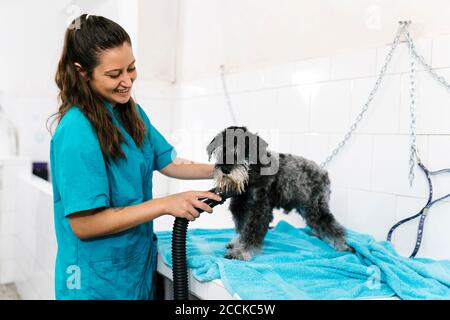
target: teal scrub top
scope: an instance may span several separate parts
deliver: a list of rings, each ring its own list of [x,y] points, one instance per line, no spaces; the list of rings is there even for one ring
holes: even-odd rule
[[[104,207],[121,207],[135,205],[152,199],[152,176],[154,170],[160,170],[172,162],[176,155],[175,150],[152,124],[140,106],[136,104],[137,111],[146,125],[147,131],[143,145],[139,148],[131,137],[119,122],[110,103],[105,102],[105,106],[111,114],[114,123],[119,129],[125,140],[121,147],[127,159],[121,159],[105,161],[96,133],[90,122],[77,106],[72,106],[62,118],[51,140],[50,159],[54,201],[54,220],[58,247],[55,270],[55,299],[154,299],[154,280],[157,256],[156,237],[153,233],[153,220],[116,234],[81,240],[76,236],[70,226],[68,216],[75,212]]]

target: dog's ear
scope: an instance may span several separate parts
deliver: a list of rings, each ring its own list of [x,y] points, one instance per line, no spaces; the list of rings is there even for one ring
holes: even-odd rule
[[[219,133],[211,140],[206,149],[208,157],[208,160],[209,162],[213,153],[220,145],[220,140],[224,140],[222,138],[222,133]]]
[[[206,149],[208,157],[208,161],[210,161],[213,151],[216,149],[215,143],[215,139],[216,138],[212,139],[210,143],[208,145]]]

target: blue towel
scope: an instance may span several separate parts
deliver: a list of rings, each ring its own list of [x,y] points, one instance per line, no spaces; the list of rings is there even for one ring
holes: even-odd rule
[[[296,228],[281,220],[275,228],[270,230],[265,238],[262,252],[247,262],[222,258],[226,251],[225,246],[235,235],[234,229],[188,229],[187,244],[188,267],[192,269],[193,276],[200,281],[209,281],[220,278],[231,295],[237,294],[241,299],[362,299],[388,297],[396,295],[402,299],[450,299],[450,261],[438,261],[422,258],[409,259],[398,255],[390,243],[386,241],[377,242],[373,237],[347,230],[347,242],[356,250],[356,254],[345,252],[337,252],[327,244],[311,234],[311,228]],[[158,248],[165,263],[172,267],[171,250],[171,232],[158,232]]]

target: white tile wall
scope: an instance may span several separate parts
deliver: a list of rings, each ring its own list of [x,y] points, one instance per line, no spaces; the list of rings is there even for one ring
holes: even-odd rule
[[[376,52],[375,48],[370,50],[366,50],[340,54],[332,57],[331,60],[331,79],[335,80],[342,79],[349,79],[372,76],[375,74],[376,62]]]
[[[311,103],[310,126],[312,132],[321,133],[329,133],[344,132],[348,129],[350,122],[350,83],[347,81],[337,81],[326,83],[318,84],[319,90],[316,94],[311,96]]]
[[[328,147],[329,145],[329,135],[321,134],[302,134],[294,133],[291,137],[291,149],[293,154],[296,154],[315,161],[319,163],[323,161],[326,157],[330,151]]]
[[[450,35],[445,35],[432,39],[432,65],[434,68],[447,67],[450,65]]]
[[[253,98],[255,94],[254,92],[248,92],[244,93],[233,94],[230,98],[233,112],[236,117],[236,121],[240,124],[245,124],[248,128],[255,127],[258,123],[257,119],[254,119],[253,104]],[[232,123],[232,117],[225,100],[222,95],[216,98],[218,103],[217,105],[220,109],[214,108],[216,109],[209,119],[213,123],[217,123],[217,121],[222,125],[226,125],[217,128],[217,132],[211,134],[213,135],[225,127]],[[212,115],[219,115],[215,119]],[[225,120],[225,123],[222,121]]]
[[[329,164],[328,168],[331,180],[336,187],[347,187],[364,190],[370,190],[372,179],[371,174],[372,170],[373,150],[373,135],[359,135],[355,134],[353,138],[349,140],[346,146],[333,161]],[[337,145],[343,139],[343,135],[330,135],[330,142],[328,146],[329,150]]]
[[[264,87],[264,77],[265,79],[264,69],[253,69],[255,70],[244,71],[239,73],[231,74],[225,77],[228,85],[228,90],[231,92],[237,92],[257,90]]]
[[[285,131],[279,130],[277,133],[277,141],[273,141],[273,139],[269,139],[265,140],[269,143],[269,148],[273,150],[277,150],[279,152],[288,153],[292,153],[292,143],[291,139],[292,137],[292,133]]]
[[[174,89],[174,97],[177,99],[182,99],[197,96],[215,95],[223,93],[223,89],[221,80],[220,76],[219,76],[189,81],[188,83],[183,83],[183,85],[176,85]],[[227,79],[227,83],[232,81],[232,78]]]
[[[330,208],[337,221],[343,225],[343,226],[348,227],[348,214],[349,192],[348,188],[344,188],[333,185],[332,186],[332,190],[330,198]]]
[[[429,136],[429,148],[428,152],[429,154],[427,164],[427,168],[432,171],[440,170],[445,168],[449,168],[448,161],[448,156],[450,148],[450,135],[437,135],[435,136]],[[433,187],[434,199],[450,194],[450,172],[439,175],[433,175],[432,178]],[[450,203],[450,197],[444,200]]]
[[[276,127],[276,123],[273,120],[271,114],[273,110],[273,106],[277,106],[277,90],[266,90],[252,96],[252,103],[251,107],[252,109],[251,120],[256,123],[252,126],[256,132],[257,131],[263,129],[277,129],[280,127]]]
[[[272,114],[269,118],[272,119],[272,127],[287,132],[301,132],[305,133],[310,132],[310,90],[308,86],[295,86],[291,87],[287,87],[277,90],[277,100],[276,105],[277,112]],[[292,115],[292,117],[286,117],[286,115]],[[268,109],[270,110],[274,107]]]
[[[370,103],[367,111],[365,112],[363,121],[358,125],[358,132],[362,133],[377,134],[397,134],[399,130],[400,91],[401,75],[391,75],[385,77],[378,88],[378,92]],[[350,118],[352,123],[356,120],[364,105],[368,102],[369,94],[374,88],[376,80],[375,76],[367,78],[358,78],[351,81],[351,103]]]
[[[349,191],[348,200],[347,227],[358,232],[370,234],[378,240],[385,240],[388,231],[395,222],[396,202],[396,195],[385,193],[380,193],[350,189]]]
[[[428,73],[418,71],[416,85],[416,106],[417,128],[417,133],[428,134],[450,134],[450,128],[448,120],[450,116],[450,108],[448,108],[450,101],[450,96],[448,91],[431,77]],[[400,133],[410,133],[410,123],[409,76],[408,74],[403,74],[401,82],[401,91],[400,120]],[[450,68],[445,68],[437,71],[439,75],[450,80]]]
[[[284,65],[278,65],[269,67],[264,70],[264,87],[269,88],[275,88],[273,87],[292,85],[293,83],[293,75],[295,72],[295,64],[286,64]]]
[[[275,209],[274,212],[274,218],[270,225],[271,226],[276,226],[281,220],[286,221],[292,225],[298,228],[302,228],[306,226],[306,225],[302,217],[298,214],[296,210],[291,210],[290,212],[286,212],[283,210],[279,209]]]
[[[307,84],[319,82],[326,81],[330,80],[331,64],[331,59],[332,58],[328,57],[321,58],[311,59],[300,61],[296,63],[295,70],[292,76],[292,84]]]
[[[438,203],[431,208],[425,222],[424,233],[421,250],[421,255],[427,257],[437,259],[449,259],[450,243],[450,235],[448,231],[450,223],[450,203],[441,202],[443,203]]]
[[[420,168],[416,166],[414,171],[415,175],[415,179],[412,187],[410,187],[408,178],[409,170],[409,136],[405,135],[376,135],[374,138],[373,155],[372,190],[379,192],[387,192],[395,194],[415,196],[419,196],[427,193],[428,188],[423,176]],[[422,160],[426,163],[427,159],[427,152],[428,138],[425,136],[418,136],[417,141]]]

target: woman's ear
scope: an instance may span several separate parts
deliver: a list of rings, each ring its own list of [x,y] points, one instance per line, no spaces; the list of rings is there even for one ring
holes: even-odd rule
[[[87,73],[80,64],[76,62],[75,64],[74,62],[75,67],[80,74],[84,79],[84,80],[88,81],[89,79],[87,75]]]

